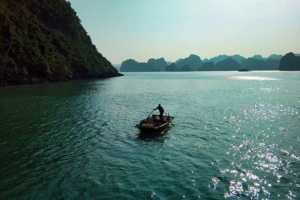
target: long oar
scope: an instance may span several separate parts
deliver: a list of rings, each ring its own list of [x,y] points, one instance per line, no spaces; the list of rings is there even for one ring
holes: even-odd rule
[[[167,117],[169,117],[169,113],[168,115],[164,110],[164,114],[165,113]],[[172,120],[171,123],[173,126]]]
[[[149,118],[152,113],[154,110],[151,110],[153,111],[149,114],[147,118]]]
[[[164,111],[164,112],[166,115],[167,116],[169,115]]]

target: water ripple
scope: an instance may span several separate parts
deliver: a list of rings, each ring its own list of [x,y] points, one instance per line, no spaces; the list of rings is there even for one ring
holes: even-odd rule
[[[299,103],[299,73],[284,73],[252,72],[247,76],[239,76],[237,72],[223,72],[218,73],[156,73],[152,74],[133,73],[119,79],[73,82],[8,88],[0,89],[0,105],[6,105],[1,107],[0,122],[0,157],[1,161],[0,180],[1,199],[177,199],[235,199],[239,198],[254,199],[299,199],[300,176],[299,119],[300,108]],[[143,136],[132,126],[148,115],[159,101],[175,118],[173,126],[163,134],[152,137]],[[240,77],[231,79],[227,77]]]

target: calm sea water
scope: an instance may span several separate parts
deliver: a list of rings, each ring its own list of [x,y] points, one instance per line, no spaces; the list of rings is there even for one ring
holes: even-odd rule
[[[191,72],[187,73],[126,73],[124,77],[90,81],[81,81],[0,88],[0,199],[169,199],[300,199],[300,72]],[[166,112],[175,117],[172,128],[162,135],[151,137],[141,136],[133,126],[147,116],[158,103],[162,104]]]

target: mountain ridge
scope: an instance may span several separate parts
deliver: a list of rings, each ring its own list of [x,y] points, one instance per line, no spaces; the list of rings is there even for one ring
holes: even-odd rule
[[[170,64],[170,62],[166,62],[165,70],[159,70],[162,71],[218,71],[217,64],[220,62],[230,58],[238,62],[239,66],[240,67],[236,70],[240,69],[259,70],[279,70],[280,61],[284,56],[277,54],[272,54],[266,58],[265,58],[260,55],[256,55],[247,58],[237,54],[231,56],[225,55],[221,55],[214,57],[210,59],[205,58],[204,60],[201,60],[200,57],[192,53],[189,57],[183,59],[183,58],[178,59],[177,61]],[[225,64],[223,63],[221,68],[224,70],[233,70],[236,68],[236,63],[231,60],[224,63],[232,63],[235,67],[234,69],[230,66],[226,67],[229,69],[225,69],[224,66]],[[135,71],[144,71],[144,69],[137,70]],[[295,54],[296,58],[300,54]],[[159,59],[161,59],[165,61],[164,57]]]

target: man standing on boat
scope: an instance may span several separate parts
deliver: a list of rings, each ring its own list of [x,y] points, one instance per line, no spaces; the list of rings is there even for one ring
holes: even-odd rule
[[[159,110],[160,114],[160,119],[163,120],[163,116],[164,110],[161,106],[160,103],[157,108],[153,109],[153,111],[157,109]]]

